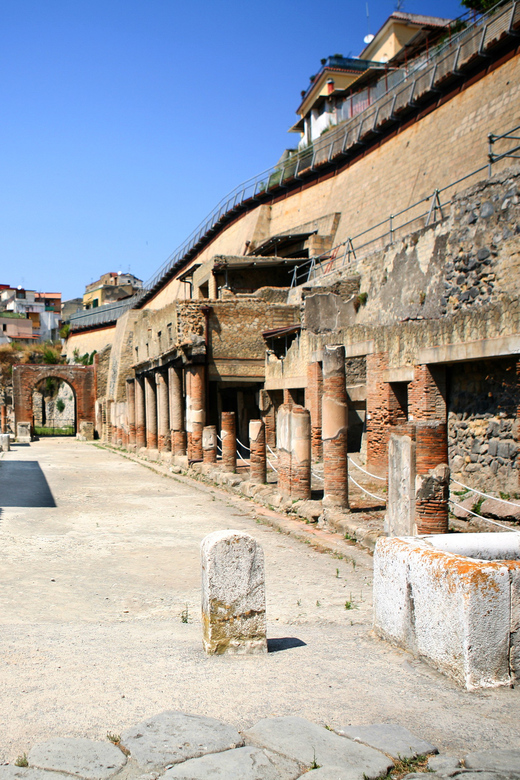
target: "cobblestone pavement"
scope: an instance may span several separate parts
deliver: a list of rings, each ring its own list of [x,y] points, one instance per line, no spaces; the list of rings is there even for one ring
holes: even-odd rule
[[[160,475],[117,454],[71,439],[49,439],[14,448],[0,459],[0,583],[0,710],[3,716],[0,737],[0,760],[10,762],[2,771],[24,777],[29,770],[13,767],[17,756],[32,753],[32,746],[53,738],[106,740],[107,732],[120,735],[152,714],[172,709],[224,721],[243,734],[264,719],[298,717],[338,731],[354,724],[386,723],[403,725],[453,758],[496,748],[503,750],[520,746],[520,698],[516,688],[466,692],[419,660],[376,639],[371,632],[372,559],[367,552],[338,538],[337,557],[321,553],[265,524],[257,508],[249,502],[192,481]],[[199,543],[206,534],[226,527],[251,532],[265,549],[269,654],[258,657],[206,657],[201,648]],[[120,773],[129,772],[136,760],[132,754]]]
[[[125,730],[122,735],[108,734],[108,741],[54,737],[36,745],[16,762],[25,766],[0,766],[0,780],[62,780],[71,776],[92,780],[107,780],[111,778],[153,780],[163,777],[169,780],[294,780],[305,775],[320,780],[373,780],[393,771],[406,778],[423,777],[426,770],[432,778],[458,778],[462,780],[520,780],[520,749],[491,750],[467,754],[461,758],[439,755],[436,747],[398,725],[377,724],[339,729],[335,732],[296,716],[264,719],[241,733],[232,726],[216,719],[166,711]]]

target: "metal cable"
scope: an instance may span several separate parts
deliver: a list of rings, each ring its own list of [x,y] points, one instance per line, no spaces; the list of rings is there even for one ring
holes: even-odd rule
[[[515,532],[520,534],[520,530],[513,528],[511,528],[488,518],[486,518],[470,510],[463,507],[459,504],[450,499],[449,502],[451,505],[456,507],[486,522],[490,523],[506,530]]]
[[[358,464],[348,455],[347,454],[347,458],[350,463],[351,463],[357,468],[364,473],[373,478],[379,480],[386,482],[386,478],[375,475],[367,471]]]
[[[465,485],[456,480],[450,480],[455,484],[459,485],[469,491],[476,493],[485,497],[508,505],[513,506],[518,509],[520,509],[520,504],[516,504],[513,502],[500,498],[495,497],[491,495]]]

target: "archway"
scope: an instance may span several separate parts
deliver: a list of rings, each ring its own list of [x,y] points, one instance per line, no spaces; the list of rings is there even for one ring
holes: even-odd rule
[[[33,419],[34,433],[38,436],[72,436],[76,434],[76,401],[73,387],[65,380],[52,376],[48,376],[36,385],[32,393]]]
[[[80,430],[82,422],[95,423],[95,366],[65,365],[52,365],[18,364],[13,367],[13,387],[15,419],[18,435],[18,428],[19,424],[29,425],[33,435],[35,431],[34,391],[49,378],[58,383],[63,383],[70,388],[68,392],[72,391],[75,409],[74,416],[74,431]]]

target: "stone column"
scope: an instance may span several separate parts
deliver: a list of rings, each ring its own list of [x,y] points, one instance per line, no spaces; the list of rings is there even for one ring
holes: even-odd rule
[[[135,408],[135,388],[136,382],[134,379],[126,380],[127,415],[127,424],[128,446],[133,447],[136,442],[136,431]]]
[[[306,500],[311,499],[311,426],[309,410],[299,405],[294,405],[291,410],[291,455],[290,494],[292,498]]]
[[[116,424],[116,440],[117,446],[122,447],[123,445],[123,403],[119,402],[113,405],[115,406]]]
[[[135,419],[136,437],[135,442],[137,448],[142,448],[146,446],[146,427],[144,383],[144,379],[141,377],[136,377],[135,382]]]
[[[218,295],[217,284],[217,280],[214,274],[211,272],[208,282],[208,297],[212,300],[216,300]]]
[[[277,439],[278,467],[278,492],[284,496],[290,496],[291,488],[291,405],[283,404],[279,406],[277,414],[277,425],[276,429]]]
[[[322,427],[322,405],[323,377],[321,364],[316,361],[309,364],[307,370],[307,387],[305,393],[305,406],[309,409],[311,418],[311,446],[312,456],[314,460],[321,460],[323,456]]]
[[[4,434],[5,432],[6,434],[6,406],[3,402],[0,407],[0,433]]]
[[[449,474],[446,423],[437,421],[417,421],[416,426],[416,486],[415,517],[418,534],[440,534],[448,532],[449,486]]]
[[[266,460],[266,445],[265,424],[260,420],[251,420],[249,424],[250,456],[250,481],[259,484],[266,484],[267,465]]]
[[[416,459],[415,442],[411,436],[391,434],[389,442],[388,459],[388,496],[384,530],[388,536],[410,536],[416,534],[415,517]]]
[[[265,426],[265,430],[266,444],[273,448],[276,446],[276,421],[275,408],[269,392],[265,390],[259,390],[259,405],[261,416]]]
[[[149,449],[157,449],[157,415],[156,390],[154,376],[146,374],[144,379],[145,395],[146,436],[146,447]]]
[[[214,532],[205,537],[201,543],[203,647],[207,654],[267,654],[265,602],[265,575],[263,550],[253,537],[240,531],[226,530]]]
[[[157,446],[159,451],[169,450],[169,407],[168,388],[167,381],[163,373],[159,371],[155,373],[155,378],[157,390]]]
[[[235,416],[235,412],[222,412],[221,425],[222,451],[222,466],[224,471],[229,472],[236,472],[236,460],[237,456],[236,449],[236,439]]]
[[[186,456],[186,434],[184,420],[183,376],[182,373],[182,368],[174,367],[168,368],[169,398],[170,431],[172,454]]]
[[[203,457],[202,442],[202,432],[205,422],[205,370],[204,365],[192,365],[187,370],[188,382],[186,404],[187,419],[188,459],[191,461],[201,461]]]
[[[202,434],[202,439],[203,459],[204,463],[216,463],[217,459],[217,431],[216,426],[213,425],[209,426],[204,426]]]
[[[348,421],[348,415],[345,370],[345,350],[343,346],[332,346],[324,348],[323,359],[323,386],[322,419],[323,456],[324,468],[324,504],[343,507],[348,507],[347,427]]]

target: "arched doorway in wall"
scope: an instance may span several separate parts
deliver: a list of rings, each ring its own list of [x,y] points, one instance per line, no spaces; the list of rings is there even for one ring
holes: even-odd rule
[[[33,424],[33,431],[36,436],[74,436],[77,431],[76,418],[76,399],[74,389],[71,384],[59,377],[50,375],[41,379],[34,388],[32,394]]]

